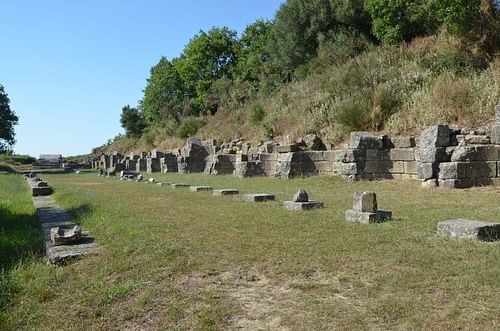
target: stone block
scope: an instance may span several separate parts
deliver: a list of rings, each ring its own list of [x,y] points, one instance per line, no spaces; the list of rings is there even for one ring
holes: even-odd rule
[[[325,159],[330,161],[346,163],[352,163],[360,161],[364,161],[366,158],[366,151],[358,149],[344,149],[342,150],[335,150],[331,151],[323,152]]]
[[[481,162],[472,162],[466,163],[466,177],[475,178],[491,178],[497,176],[497,162],[491,161]]]
[[[321,151],[326,150],[326,146],[325,145],[319,137],[315,134],[309,134],[305,136],[302,139],[307,149],[313,151]]]
[[[485,145],[481,146],[474,146],[474,152],[472,161],[499,161],[500,159],[500,146],[490,145]]]
[[[484,241],[495,241],[500,240],[500,223],[495,223],[485,222],[463,219],[457,219],[455,220],[450,220],[439,222],[437,225],[437,234],[443,237],[458,239],[468,239]]]
[[[192,185],[189,184],[177,183],[173,183],[169,186],[171,186],[171,188],[175,189],[188,188]]]
[[[466,134],[465,139],[466,144],[491,144],[491,138],[487,136],[483,135],[467,135]]]
[[[75,225],[70,227],[57,226],[50,229],[50,233],[51,241],[54,246],[64,245],[68,245],[80,242],[82,232],[80,225]]]
[[[368,212],[375,213],[377,210],[377,203],[376,194],[373,192],[356,192],[353,196],[353,209],[354,211],[363,212]]]
[[[363,173],[370,174],[393,174],[397,173],[400,174],[404,173],[404,161],[366,161]]]
[[[461,179],[451,179],[439,180],[438,183],[439,187],[441,187],[447,189],[453,189],[458,188],[456,189],[465,188],[470,188],[476,186],[477,182],[475,178],[463,178]]]
[[[213,191],[213,188],[210,186],[190,186],[189,189],[192,192],[208,192]]]
[[[361,172],[362,168],[362,164],[360,163],[350,163],[334,162],[333,165],[333,171],[335,174],[342,175],[359,175]]]
[[[259,202],[274,201],[275,199],[275,194],[259,193],[257,194],[245,194],[242,196],[242,200],[246,202]]]
[[[491,134],[491,143],[494,144],[500,145],[500,121],[499,123],[497,118],[497,125],[495,125],[492,127]]]
[[[439,179],[458,179],[465,178],[466,176],[466,170],[467,164],[463,162],[448,162],[444,163],[440,163],[439,166]]]
[[[319,162],[315,162],[316,168],[320,174],[321,173],[333,172],[333,162],[327,161],[317,161]]]
[[[373,135],[366,132],[351,132],[349,144],[349,148],[354,149],[383,149],[383,142],[382,138]]]
[[[437,176],[439,170],[438,163],[418,163],[417,168],[417,175],[418,179],[425,180],[438,177]]]
[[[420,136],[420,148],[441,147],[446,147],[450,145],[450,130],[448,125],[435,125],[423,130]]]
[[[316,201],[310,200],[312,201],[301,202],[289,201],[285,201],[284,204],[284,208],[293,211],[309,210],[319,208],[323,208],[323,203],[320,201]]]
[[[395,161],[414,161],[415,159],[415,154],[413,150],[414,149],[391,149],[390,152],[390,160]]]
[[[390,160],[390,150],[383,150],[370,149],[366,150],[366,160],[377,161],[381,161]]]
[[[321,161],[325,160],[325,158],[323,154],[325,152],[321,151],[306,151],[302,153],[303,155],[303,159],[307,159],[313,161]]]
[[[239,190],[235,189],[218,189],[213,191],[213,195],[216,196],[237,195],[238,193],[239,195]]]
[[[380,210],[374,213],[366,212],[361,212],[353,210],[346,210],[345,215],[346,221],[365,224],[378,223],[384,222],[390,220],[392,217],[392,213],[389,211]]]
[[[451,162],[462,162],[473,161],[477,159],[477,152],[475,148],[471,146],[458,146],[453,152],[451,156]]]
[[[495,116],[496,124],[499,125],[500,125],[500,105],[496,105],[495,108]]]
[[[445,148],[443,147],[420,147],[419,152],[419,156],[420,162],[427,163],[441,162],[442,161],[445,154]]]
[[[392,144],[392,147],[397,149],[404,148],[411,148],[416,146],[415,141],[415,139],[411,137],[391,137],[390,140]]]
[[[404,162],[404,173],[406,174],[417,175],[417,162],[415,161],[407,161],[409,162]]]
[[[261,161],[275,161],[277,160],[277,156],[276,154],[264,153],[260,153],[262,154],[258,154],[260,162]]]
[[[277,152],[280,153],[284,153],[297,152],[300,150],[298,145],[296,144],[289,144],[291,145],[286,145],[278,146],[277,148]]]

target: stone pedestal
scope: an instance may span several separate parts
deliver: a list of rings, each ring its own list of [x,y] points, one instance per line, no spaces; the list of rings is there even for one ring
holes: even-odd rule
[[[231,195],[235,195],[239,194],[239,190],[235,189],[217,189],[219,190],[214,190],[213,193],[214,196],[220,196]]]
[[[360,212],[352,209],[346,211],[345,216],[346,220],[350,222],[362,223],[363,224],[379,223],[387,221],[392,218],[392,212],[389,211],[379,210],[375,212]]]
[[[284,208],[293,211],[309,210],[319,208],[323,208],[323,203],[320,201],[318,201],[311,200],[306,202],[285,201],[284,204]]]
[[[437,234],[443,237],[446,237],[458,239],[469,239],[485,241],[493,241],[500,240],[500,224],[498,223],[483,222],[463,219],[458,219],[454,220],[450,220],[439,222],[437,226]]]
[[[260,202],[273,201],[275,200],[275,196],[274,194],[260,193],[258,194],[246,194],[242,196],[243,201],[250,202]]]

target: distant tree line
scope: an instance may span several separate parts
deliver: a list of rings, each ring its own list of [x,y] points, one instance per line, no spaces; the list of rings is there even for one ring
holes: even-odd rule
[[[329,61],[338,61],[355,56],[374,45],[381,44],[395,45],[410,41],[416,37],[434,34],[443,27],[467,40],[488,57],[499,51],[500,39],[499,0],[288,0],[280,6],[273,21],[259,20],[249,25],[239,37],[235,31],[225,27],[215,27],[206,32],[201,31],[188,42],[180,56],[169,60],[163,56],[151,69],[143,97],[136,107],[125,106],[122,110],[121,123],[129,137],[139,137],[149,126],[162,125],[173,135],[186,122],[192,123],[197,116],[216,113],[221,107],[241,104],[258,93],[273,93],[284,83],[306,77],[312,70],[321,65],[322,54],[326,54]]]

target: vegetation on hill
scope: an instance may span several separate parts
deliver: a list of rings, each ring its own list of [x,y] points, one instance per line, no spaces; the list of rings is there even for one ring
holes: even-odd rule
[[[493,107],[500,99],[500,6],[497,0],[450,1],[334,0],[288,0],[281,5],[273,21],[259,20],[249,25],[241,35],[226,27],[215,27],[207,32],[201,31],[190,40],[180,56],[169,60],[163,56],[151,69],[143,97],[136,107],[125,106],[122,111],[121,122],[126,132],[98,150],[114,149],[125,150],[178,146],[181,139],[194,135],[210,138],[227,139],[237,136],[256,141],[287,135],[293,137],[312,132],[319,133],[330,143],[339,142],[351,130],[386,130],[408,132],[436,122],[455,124],[482,125],[491,120]]]

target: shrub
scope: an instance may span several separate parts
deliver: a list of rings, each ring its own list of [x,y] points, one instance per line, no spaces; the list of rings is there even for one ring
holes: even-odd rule
[[[198,118],[194,117],[187,117],[182,120],[182,121],[180,125],[177,130],[177,135],[178,137],[183,139],[188,138],[193,136],[197,133],[201,126],[201,124]]]
[[[250,114],[250,118],[252,123],[256,124],[260,123],[263,119],[265,115],[265,112],[263,108],[260,104],[255,104],[251,109]]]

